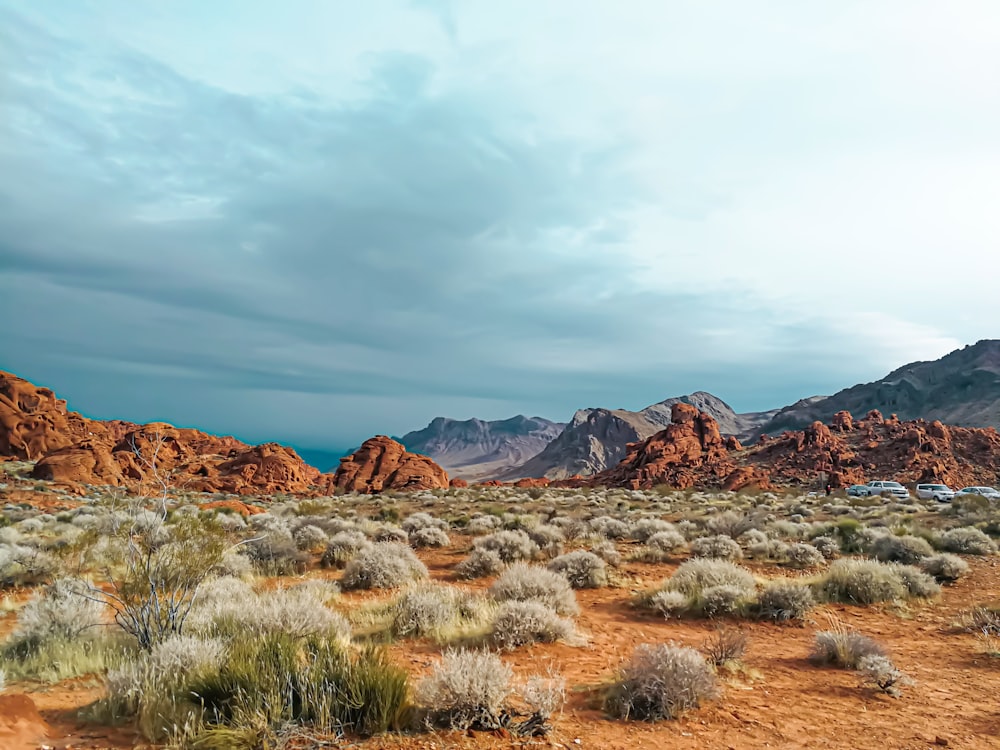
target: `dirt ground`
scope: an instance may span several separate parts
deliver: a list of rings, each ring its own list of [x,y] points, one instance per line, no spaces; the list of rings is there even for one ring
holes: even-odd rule
[[[952,626],[962,612],[979,603],[1000,601],[1000,560],[968,558],[973,573],[955,585],[945,587],[939,600],[902,607],[825,606],[816,610],[806,625],[777,625],[755,622],[732,622],[749,633],[750,643],[743,670],[723,674],[724,688],[720,698],[676,721],[653,724],[610,720],[596,706],[600,688],[637,644],[671,641],[697,647],[711,635],[715,624],[705,621],[667,621],[637,612],[628,604],[634,592],[655,585],[676,567],[670,564],[625,563],[619,587],[577,591],[581,612],[576,622],[589,639],[588,646],[536,645],[504,656],[521,676],[553,668],[565,677],[569,688],[567,706],[554,720],[554,733],[543,739],[526,740],[483,733],[447,733],[383,736],[347,745],[365,748],[417,749],[527,746],[613,749],[798,748],[907,750],[921,748],[1000,748],[1000,661],[984,655],[975,635],[957,632]],[[37,708],[48,735],[44,746],[56,748],[128,748],[145,746],[131,729],[88,726],[76,717],[77,711],[100,696],[100,682],[92,677],[50,686],[9,684],[5,695],[25,692]],[[882,643],[898,666],[916,681],[898,700],[861,687],[855,672],[813,666],[807,659],[815,630],[828,628],[833,618]],[[416,676],[426,671],[441,649],[425,641],[403,640],[391,646],[394,658]],[[452,582],[449,573],[468,548],[468,540],[459,538],[451,549],[419,552],[435,579]],[[0,722],[0,749],[19,750],[43,746],[22,736],[5,738]],[[373,598],[373,593],[345,593],[339,605],[346,609]],[[780,576],[781,570],[768,565],[754,569],[763,576]],[[13,627],[13,613],[0,620],[0,637]],[[336,577],[335,573],[315,571],[309,577]],[[482,589],[488,580],[463,585]]]

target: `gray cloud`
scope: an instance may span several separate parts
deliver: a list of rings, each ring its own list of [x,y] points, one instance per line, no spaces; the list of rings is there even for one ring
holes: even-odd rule
[[[834,354],[838,334],[807,315],[791,321],[739,288],[722,295],[684,274],[654,290],[637,283],[638,270],[623,251],[631,237],[630,211],[657,201],[628,165],[639,159],[625,139],[608,136],[601,143],[567,134],[521,110],[513,91],[445,85],[431,57],[389,50],[370,54],[362,95],[335,100],[301,89],[283,95],[235,93],[191,77],[133,47],[70,38],[0,8],[0,47],[4,52],[0,123],[0,289],[11,324],[0,332],[5,367],[43,381],[101,416],[169,419],[261,439],[273,437],[309,445],[349,445],[374,432],[402,432],[439,413],[496,417],[521,411],[562,418],[579,406],[640,406],[681,392],[705,387],[747,409],[778,405],[822,387],[831,390],[858,368]],[[703,216],[722,200],[708,190],[705,204],[686,196],[658,207],[663,216]],[[448,4],[431,3],[453,44],[458,36]],[[747,333],[765,344],[751,352]]]

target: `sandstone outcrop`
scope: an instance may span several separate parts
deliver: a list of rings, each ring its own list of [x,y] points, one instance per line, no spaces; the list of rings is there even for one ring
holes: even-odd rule
[[[386,436],[376,436],[365,441],[355,453],[342,459],[334,478],[334,485],[339,490],[368,494],[391,490],[414,490],[447,488],[449,484],[448,474],[429,457],[408,452],[402,444]]]

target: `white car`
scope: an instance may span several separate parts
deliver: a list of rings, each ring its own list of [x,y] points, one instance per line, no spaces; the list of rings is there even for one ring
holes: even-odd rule
[[[955,498],[960,498],[972,495],[979,495],[991,500],[1000,500],[1000,491],[992,487],[978,486],[969,486],[961,489],[955,493]]]
[[[917,484],[915,490],[916,494],[919,499],[926,500],[930,499],[941,502],[950,502],[954,497],[955,491],[943,484]]]
[[[868,482],[865,486],[868,488],[868,496],[891,496],[899,498],[910,498],[908,490],[902,484],[892,481],[877,480]]]

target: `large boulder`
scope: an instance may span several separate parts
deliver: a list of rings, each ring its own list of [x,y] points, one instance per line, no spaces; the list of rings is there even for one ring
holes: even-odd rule
[[[449,486],[449,475],[429,457],[408,452],[402,444],[386,436],[381,435],[366,440],[356,452],[342,459],[334,478],[334,485],[338,490],[368,494],[392,490],[444,489]]]

